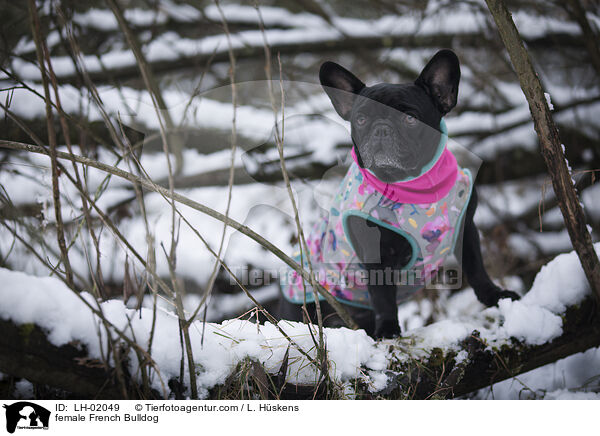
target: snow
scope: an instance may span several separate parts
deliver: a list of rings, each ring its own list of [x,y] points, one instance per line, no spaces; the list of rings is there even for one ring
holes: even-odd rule
[[[314,107],[331,107],[318,84],[301,84],[306,93],[319,96],[290,103],[286,108],[286,154],[309,153],[311,162],[334,163],[340,154],[336,147],[350,139],[346,125],[324,116],[314,116]],[[294,250],[289,241],[294,231],[290,202],[283,184],[255,184],[233,186],[231,217],[250,226],[286,252],[290,253]],[[39,155],[15,156],[0,174],[0,180],[13,204],[28,204],[33,200],[44,205],[44,219],[47,225],[54,222],[48,157]],[[218,99],[229,98],[230,88],[220,88],[199,96],[191,103],[188,112],[184,111],[189,95],[176,90],[164,91],[163,96],[170,106],[173,121],[200,128],[217,129],[226,132],[231,128],[232,106]],[[238,149],[234,164],[242,168],[248,151],[267,142],[272,135],[275,119],[272,110],[257,108],[255,97],[249,97],[247,103],[242,97],[237,108]],[[99,87],[99,94],[108,113],[114,115],[121,113],[121,118],[126,124],[130,121],[137,130],[145,131],[158,128],[159,124],[147,93],[124,87],[119,91],[109,87]],[[231,152],[226,144],[213,143],[198,133],[199,140],[184,142],[182,176],[189,176],[229,167]],[[179,246],[177,273],[203,287],[208,279],[214,259],[188,227],[183,225]],[[283,265],[272,256],[265,254],[256,243],[229,230],[225,246],[231,266],[243,266],[251,262],[260,267],[275,269]],[[170,241],[170,214],[164,199],[158,194],[149,193],[145,197],[150,229],[157,243]],[[102,266],[107,278],[122,277],[126,251],[108,234],[100,240],[102,252]],[[304,183],[299,181],[293,184],[299,198],[303,222],[313,222],[320,210],[315,204],[314,188],[331,190],[335,182],[314,182]],[[182,213],[207,240],[212,247],[218,247],[223,226],[220,222],[182,206]],[[139,214],[121,219],[118,226],[139,253],[147,253],[146,227]],[[225,186],[180,190],[182,194],[224,213],[227,199]],[[16,89],[11,110],[27,119],[44,115],[43,101],[31,93]],[[90,107],[89,120],[101,120],[100,112],[72,86],[66,85],[59,88],[65,110],[74,112],[79,107]],[[106,208],[134,195],[128,183],[113,176],[97,205]],[[67,223],[75,219],[81,214],[81,204],[77,190],[61,177],[61,193],[64,197],[62,216]],[[140,163],[156,182],[168,177],[165,155],[144,151]],[[46,274],[45,268],[18,246],[11,257],[13,267],[38,275]],[[90,192],[94,192],[104,181],[105,173],[89,168],[86,173]],[[239,94],[253,96],[250,90],[257,87],[267,88],[265,81],[239,83]],[[73,268],[86,277],[89,267],[83,256],[73,256]],[[116,157],[101,148],[97,160],[114,166]],[[157,255],[158,273],[168,275],[168,265],[163,255]],[[8,251],[13,238],[2,228],[0,246]],[[274,148],[259,157],[277,162],[278,156]],[[83,250],[83,241],[75,241],[75,249]],[[295,163],[307,162],[299,160],[288,163],[291,172]],[[128,170],[128,165],[122,162],[117,167]],[[78,147],[74,145],[74,153],[81,154]],[[31,85],[42,92],[39,85]]]
[[[400,342],[406,344],[404,358],[424,356],[428,350],[439,347],[445,350],[458,350],[458,344],[477,329],[488,346],[493,347],[506,343],[513,337],[534,345],[550,341],[562,333],[561,314],[567,306],[579,303],[589,292],[585,277],[574,252],[558,256],[542,268],[528,294],[520,301],[501,300],[498,308],[489,308],[470,318],[449,319],[406,332]],[[20,324],[35,323],[47,331],[49,341],[57,346],[77,341],[86,347],[91,358],[102,358],[102,342],[107,339],[98,319],[85,304],[83,300],[99,310],[114,327],[130,338],[134,338],[141,347],[147,347],[153,310],[143,307],[139,313],[126,307],[121,301],[111,300],[99,304],[85,291],[79,296],[67,288],[59,279],[52,277],[35,277],[19,272],[0,268],[0,317]],[[247,358],[261,362],[270,373],[278,373],[288,342],[270,322],[262,325],[236,319],[219,323],[207,323],[203,347],[201,343],[202,326],[199,320],[194,322],[190,331],[195,362],[198,368],[198,387],[202,397],[207,397],[210,389],[223,382],[239,362]],[[325,333],[331,377],[341,385],[355,379],[364,379],[374,392],[382,388],[389,356],[388,341],[374,342],[363,330],[353,331],[345,328],[327,329]],[[152,386],[160,391],[165,381],[178,375],[181,351],[179,341],[171,340],[178,335],[178,322],[175,316],[158,307],[152,354],[158,369],[151,379]],[[314,382],[317,373],[292,346],[290,353],[288,380],[294,383]],[[314,356],[314,346],[307,325],[281,320],[278,325],[303,349]],[[135,353],[131,352],[131,374],[138,374]],[[553,398],[570,397],[569,392],[556,392]],[[463,354],[457,357],[463,362],[467,357]],[[595,247],[600,252],[600,243]],[[110,336],[116,337],[113,329]]]
[[[507,335],[534,345],[539,345],[545,343],[562,334],[562,319],[548,310],[538,306],[530,306],[520,301],[512,301],[506,299],[499,301],[500,314],[504,317],[504,323],[503,327]]]
[[[20,380],[15,383],[14,393],[15,399],[29,399],[33,398],[34,392],[33,384],[26,380]]]
[[[92,28],[102,31],[118,30],[118,23],[113,13],[109,10],[103,9],[91,8],[82,13],[74,13],[72,20],[80,26]],[[128,23],[136,27],[140,27],[149,26],[153,24],[162,24],[166,22],[169,9],[156,11],[137,8],[126,8],[123,13],[125,18]],[[198,11],[191,7],[185,11],[189,14],[190,10],[196,10],[196,18],[198,15]]]
[[[543,399],[550,400],[600,400],[600,393],[596,392],[583,392],[571,391],[564,389],[560,389],[555,391],[547,393]]]
[[[583,400],[588,399],[600,399],[598,379],[600,372],[600,348],[593,348],[584,352],[575,354],[520,375],[514,378],[508,379],[477,392],[475,399],[560,399],[566,400],[571,399]]]
[[[600,392],[573,392],[566,389],[559,389],[552,392],[548,392],[544,398],[544,400],[600,400]]]
[[[83,13],[75,13],[73,16],[73,21],[81,26],[89,27],[104,31],[114,30],[118,29],[118,23],[113,13],[108,10],[102,10],[94,8],[91,8]]]
[[[493,347],[513,336],[532,344],[545,342],[562,332],[560,315],[566,306],[579,302],[588,291],[576,256],[562,255],[541,270],[530,292],[519,302],[501,301],[500,307],[485,310],[470,288],[451,294],[442,292],[437,300],[415,299],[399,307],[400,323],[416,357],[434,346],[456,345],[476,328]],[[269,43],[304,44],[313,41],[336,41],[345,38],[339,31],[353,37],[372,37],[489,32],[489,18],[477,4],[449,6],[445,1],[428,1],[425,21],[412,12],[370,20],[332,16],[335,29],[321,17],[308,13],[294,13],[282,7],[261,6],[260,11],[267,28],[266,37]],[[495,112],[465,111],[446,119],[451,134],[483,158],[491,159],[510,148],[536,149],[537,141],[524,95],[517,82],[491,82],[497,92],[485,93],[473,86],[482,79],[464,62],[459,101]],[[306,161],[332,164],[341,154],[337,147],[350,143],[348,124],[341,120],[318,85],[286,82],[286,156],[305,151],[312,153]],[[231,217],[248,225],[289,254],[293,250],[290,239],[294,233],[287,193],[282,185],[255,184],[234,187]],[[39,225],[51,233],[54,219],[47,157],[12,154],[0,173],[0,182],[15,205],[40,203],[45,215]],[[266,82],[238,83],[240,101],[237,112],[240,147],[235,156],[235,165],[249,170],[257,161],[278,159],[275,148],[248,160],[246,152],[272,139],[274,117],[266,97],[258,101],[252,89],[266,90]],[[229,89],[221,88],[196,96],[184,114],[190,94],[163,82],[163,94],[175,123],[199,128],[200,134],[213,129],[228,138],[232,115]],[[538,205],[544,180],[535,178],[481,188],[476,221],[483,232],[500,222],[509,220]],[[595,127],[600,105],[592,96],[600,95],[600,87],[578,83],[568,86],[543,76],[546,99],[556,121],[595,138],[595,129],[582,127],[583,122]],[[372,354],[374,345],[351,332],[328,332],[328,339],[338,344],[331,351],[340,383],[346,383],[358,373],[367,378],[374,392],[386,385],[383,354]],[[156,129],[159,124],[147,92],[124,86],[119,90],[106,86],[97,87],[108,113],[147,132]],[[144,36],[144,52],[150,61],[172,60],[204,54],[225,53],[228,47],[224,34],[195,39],[179,37],[175,32],[165,32],[150,40]],[[128,7],[124,16],[134,26],[202,20],[222,21],[216,6],[209,3],[202,9],[165,0],[158,1],[152,11]],[[205,285],[215,260],[187,227],[182,226],[178,256],[177,275],[201,287]],[[525,260],[572,249],[566,230],[540,233],[521,229],[507,238],[508,249]],[[228,169],[230,154],[224,139],[184,145],[182,175],[189,176],[208,171]],[[266,359],[256,347],[270,347],[280,334],[269,326],[260,326],[262,337],[258,337],[255,324],[211,324],[212,334],[248,335],[243,344],[221,343],[239,359],[250,355]],[[243,235],[228,230],[225,242],[226,259],[234,269],[249,264],[276,272],[282,263]],[[45,276],[48,270],[17,243],[4,228],[0,228],[0,253],[10,253],[9,265],[30,275],[15,279],[43,288],[49,285],[30,276]],[[538,16],[534,10],[515,12],[515,21],[522,35],[532,38],[554,33],[580,35],[579,26],[566,20]],[[294,184],[303,222],[313,222],[336,183],[336,179]],[[264,37],[258,29],[258,15],[254,6],[223,4],[222,8],[227,21],[255,25],[256,29],[232,34],[233,47],[262,47]],[[108,41],[96,53],[83,57],[89,72],[135,64],[135,58],[120,41]],[[158,194],[145,194],[151,232],[157,244],[170,242],[170,214],[168,205]],[[105,230],[100,242],[105,279],[121,280],[127,251]],[[11,68],[30,81],[26,83],[43,94],[37,66],[24,60],[36,49],[29,36],[17,43]],[[59,86],[63,106],[70,114],[80,114],[92,121],[102,120],[99,112],[86,95],[70,85]],[[78,333],[91,340],[98,326],[92,322],[92,330],[80,316],[61,328],[51,316],[57,304],[50,304],[40,318],[50,326],[57,341],[67,340]],[[208,309],[208,320],[224,319],[252,307],[245,294],[213,296]],[[75,34],[85,27],[103,32],[119,29],[111,11],[93,8],[74,14]],[[419,71],[435,50],[391,47],[381,53],[382,59]],[[46,117],[42,99],[24,90],[15,89],[9,108],[26,120]],[[223,224],[187,208],[180,209],[215,249],[220,239]],[[144,222],[134,214],[118,221],[119,228],[143,256],[148,251]],[[223,212],[226,204],[226,187],[183,189],[179,192]],[[132,195],[127,183],[113,177],[97,204],[105,210]],[[77,191],[62,177],[63,217],[68,222],[78,218],[81,212]],[[166,178],[165,155],[144,152],[141,163],[155,181]],[[75,270],[88,277],[90,268],[82,252],[89,242],[85,235],[74,240],[72,263]],[[589,397],[595,394],[575,392],[579,384],[545,386],[546,398]],[[600,219],[597,183],[584,191],[581,198],[592,220]],[[203,390],[230,369],[218,366],[230,361],[222,355],[216,363],[204,362],[218,374],[201,374]],[[113,302],[100,305],[121,327],[132,309]],[[158,344],[156,353],[162,358],[161,372],[178,374],[178,366],[166,361],[168,353],[180,353],[179,348]],[[72,75],[75,69],[68,56],[54,56],[52,65],[59,76]],[[170,336],[174,334],[172,306],[160,299],[160,318]],[[543,215],[544,223],[562,229],[561,214],[556,207]],[[105,175],[91,168],[87,174],[90,193],[99,187]],[[275,285],[252,291],[261,302],[273,299],[277,292]],[[52,50],[66,33],[62,29],[49,31],[45,41]],[[193,311],[201,297],[189,293],[183,301],[187,312]],[[313,56],[304,54],[289,60],[290,65],[315,63]],[[156,262],[159,274],[168,275],[168,265],[159,251]],[[522,282],[517,279],[502,286],[522,292]],[[276,371],[282,354],[279,349],[268,365]],[[100,150],[99,160],[112,164],[115,156]],[[306,328],[287,323],[286,327],[306,337]],[[56,255],[41,247],[41,255],[56,263]],[[143,299],[145,319],[153,298]],[[583,98],[589,102],[567,110],[563,109]],[[594,153],[586,148],[582,159],[591,162]],[[296,368],[298,380],[313,376]],[[445,316],[449,319],[425,328],[427,323]],[[598,17],[588,12],[589,20],[600,24]],[[2,74],[2,88],[11,85]],[[293,85],[301,98],[287,91]],[[81,307],[79,299],[66,308]],[[9,92],[0,92],[0,99],[7,100]],[[600,368],[600,358],[589,364]],[[90,252],[90,263],[95,264],[94,251]],[[18,305],[24,317],[29,309]],[[133,329],[147,328],[143,322]],[[214,78],[205,79],[207,88]]]
[[[590,162],[593,158],[594,155],[592,150],[588,148],[582,151],[582,158],[584,161],[585,162]]]
[[[500,300],[498,307],[492,307],[475,314],[445,320],[406,332],[403,339],[413,356],[418,357],[424,356],[426,351],[437,347],[458,351],[460,342],[466,338],[475,330],[479,331],[482,339],[491,347],[498,347],[509,342],[513,336],[527,344],[536,345],[548,342],[562,334],[562,315],[567,307],[581,302],[589,292],[588,284],[575,251],[558,256],[543,267],[538,274],[530,291],[520,301]],[[596,243],[594,248],[600,253],[600,243]]]
[[[322,28],[326,22],[321,18],[309,13],[300,13],[296,14],[292,13],[286,9],[277,7],[260,6],[260,13],[265,26],[286,26],[293,27]],[[220,5],[227,22],[242,22],[259,24],[259,16],[255,7],[242,5]],[[206,17],[215,21],[220,22],[222,18],[216,5],[208,5],[204,10]]]
[[[319,85],[294,82],[283,82],[286,92],[293,87],[302,93],[319,95],[312,99],[295,101],[289,98],[285,108],[286,128],[285,137],[286,149],[291,146],[313,152],[312,161],[329,163],[336,160],[335,146],[349,141],[349,130],[344,122],[331,109],[329,101]],[[200,132],[204,129],[230,130],[233,113],[231,102],[231,88],[226,86],[206,91],[189,102],[190,94],[174,89],[165,90],[162,94],[174,123],[189,128],[191,132]],[[240,95],[236,109],[236,125],[242,148],[247,150],[257,147],[272,138],[275,124],[275,117],[268,101],[268,81],[259,80],[235,85]],[[110,115],[119,117],[125,125],[135,126],[136,130],[152,134],[161,127],[152,100],[148,92],[126,87],[118,89],[108,86],[98,86],[98,93],[105,111]],[[36,95],[24,89],[14,89],[12,96],[11,111],[27,120],[45,116],[45,102]],[[88,120],[93,121],[102,121],[102,115],[86,94],[82,95],[76,88],[70,85],[61,85],[59,91],[65,112],[76,113],[82,107],[89,107]],[[190,148],[219,148],[219,144],[184,144]],[[315,109],[326,105],[330,112],[324,116],[314,116]],[[256,89],[264,89],[264,104],[260,104],[255,95]],[[198,163],[195,168],[202,168],[206,163],[210,169],[215,168],[214,161]],[[39,93],[43,94],[43,86],[33,83],[28,84]],[[0,91],[0,98],[4,99],[9,95],[9,91]],[[229,163],[228,157],[221,162],[221,167],[227,167]],[[161,174],[166,174],[166,168],[162,169]],[[275,151],[271,158],[277,159]],[[279,81],[274,84],[279,89]]]
[[[378,392],[383,390],[387,387],[389,379],[388,375],[384,372],[376,371],[369,371],[370,386],[369,387],[372,392]]]
[[[525,295],[521,301],[525,304],[531,305],[536,304],[556,314],[564,312],[567,306],[572,306],[583,300],[583,299],[589,292],[589,286],[578,258],[575,252],[571,252],[558,255],[553,261],[543,266],[537,275],[530,291]],[[595,243],[595,251],[600,254],[600,243]]]
[[[572,246],[567,230],[565,229],[556,232],[546,231],[540,232],[531,230],[527,230],[520,234],[511,234],[508,238],[508,244],[513,252],[524,259],[533,259],[540,254],[550,255],[559,252],[569,250]]]
[[[550,262],[542,267],[537,275],[529,292],[519,301],[501,300],[499,304],[499,310],[504,319],[503,328],[509,336],[518,338],[527,343],[538,345],[549,341],[562,333],[562,320],[559,315],[564,313],[567,307],[578,304],[589,294],[589,285],[586,278],[576,253],[572,252],[558,255]],[[595,248],[596,252],[600,254],[600,243],[596,243]]]
[[[552,103],[550,94],[545,92],[544,91],[544,95],[548,106],[551,111],[554,110],[554,107]]]
[[[334,28],[321,18],[307,13],[293,14],[284,8],[260,7],[265,24],[276,24],[290,27],[284,30],[275,28],[266,29],[264,35],[270,44],[301,44],[318,41],[335,41],[344,38],[344,34],[351,37],[422,36],[437,34],[461,34],[487,31],[486,15],[474,8],[451,10],[442,7],[443,13],[435,10],[426,16],[414,14],[396,15],[385,15],[377,19],[369,20],[345,17],[333,17]],[[228,45],[225,35],[208,36],[200,39],[175,38],[168,32],[157,37],[144,47],[149,62],[226,52]],[[562,20],[534,15],[519,10],[513,15],[522,35],[526,37],[539,37],[551,32],[568,33],[576,36],[582,32],[578,25]],[[176,5],[169,1],[158,12],[132,8],[125,12],[126,20],[135,26],[146,26],[154,22],[164,23],[169,15],[178,21],[187,21],[179,18],[188,14],[192,17],[198,17],[201,13],[198,9]],[[88,72],[102,71],[102,65],[108,68],[134,65],[135,59],[129,51],[122,50],[103,54],[98,57],[91,55],[84,56],[83,61]],[[117,29],[116,19],[110,11],[92,8],[84,13],[75,14],[74,21],[79,25],[104,31]],[[223,5],[225,19],[258,24],[258,13],[253,6]],[[234,49],[246,46],[263,47],[263,33],[258,29],[240,32],[230,35],[231,44]],[[18,59],[13,59],[13,71],[19,71],[21,78],[32,79],[39,77],[39,72],[35,66]],[[57,56],[52,59],[57,76],[74,74],[75,69],[69,56]],[[215,5],[210,5],[202,11],[208,18],[220,22],[222,18]],[[30,42],[21,41],[20,46],[31,49]],[[174,13],[169,12],[174,6]]]
[[[100,343],[106,338],[99,321],[76,295],[72,292],[57,278],[49,277],[40,278],[1,268],[0,276],[3,286],[0,290],[0,317],[19,324],[35,323],[47,331],[49,341],[58,347],[76,340],[86,346],[90,357],[102,359]],[[203,347],[201,343],[201,322],[194,322],[190,331],[198,373],[198,386],[202,397],[207,397],[209,389],[223,382],[239,362],[247,358],[255,359],[262,363],[268,371],[276,373],[281,366],[288,342],[273,324],[258,325],[240,320],[230,320],[219,324],[207,323]],[[360,377],[369,380],[369,376],[362,373],[363,368],[377,372],[386,369],[387,349],[377,344],[363,331],[343,329],[325,329],[327,349],[331,360],[330,376],[339,383]],[[152,355],[160,372],[152,377],[152,386],[162,392],[162,383],[179,374],[181,350],[178,339],[178,322],[176,316],[158,309]],[[144,307],[139,314],[115,299],[99,304],[98,308],[110,322],[124,334],[131,338],[135,337],[140,346],[147,347],[153,311]],[[318,372],[301,357],[298,351],[291,347],[287,379],[291,382],[314,382]],[[314,346],[306,324],[281,321],[279,325],[301,348],[314,356]],[[131,374],[137,374],[137,361],[132,351],[131,356]],[[95,306],[92,296],[84,292],[80,296]],[[102,339],[98,341],[97,332],[102,332]]]
[[[214,294],[209,298],[206,320],[211,321],[222,320],[234,317],[255,307],[253,303],[243,291],[235,294]],[[273,283],[251,291],[252,295],[260,304],[264,304],[270,301],[276,300],[280,291],[276,283]],[[202,296],[195,294],[188,294],[183,297],[184,310],[188,313],[193,313],[201,302]],[[158,307],[167,312],[175,313],[175,307],[171,302],[161,299],[157,300]],[[153,306],[153,296],[147,295],[143,297],[142,306],[151,309]],[[138,302],[136,297],[132,296],[126,305],[130,308],[135,308]],[[203,319],[203,314],[201,310],[198,319]]]
[[[591,186],[583,191],[581,195],[581,201],[585,206],[585,210],[589,215],[592,220],[599,221],[600,219],[600,204],[597,200],[600,196],[600,183],[596,183]]]
[[[524,184],[523,180],[502,182],[492,185],[479,185],[477,188],[479,201],[475,216],[475,221],[477,225],[485,228],[489,228],[503,221],[509,221],[518,217],[534,208],[538,207],[541,201],[551,194],[551,190],[548,182],[547,177],[543,176],[527,178]]]

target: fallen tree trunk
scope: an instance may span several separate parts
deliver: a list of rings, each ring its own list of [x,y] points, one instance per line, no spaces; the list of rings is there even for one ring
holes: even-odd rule
[[[385,394],[386,398],[439,399],[459,397],[493,384],[529,371],[590,348],[600,346],[600,318],[596,313],[596,306],[593,298],[588,298],[578,306],[568,308],[563,318],[563,334],[550,342],[539,345],[529,345],[513,338],[510,344],[504,344],[498,347],[480,338],[479,332],[475,331],[461,343],[457,353],[445,353],[439,348],[434,348],[425,359],[411,361],[406,364],[402,364],[397,368],[401,373],[397,376],[391,378],[388,384],[390,391]],[[468,357],[463,356],[457,360],[457,356],[464,350]]]
[[[411,335],[395,341],[387,340],[379,344],[390,348],[386,387],[375,392],[359,380],[356,384],[356,398],[371,399],[377,398],[394,399],[447,399],[461,396],[568,356],[600,345],[600,321],[593,298],[589,297],[576,306],[569,307],[563,315],[563,334],[551,341],[540,345],[530,345],[516,339],[495,343],[487,341],[475,330],[462,343],[422,350],[415,336]],[[61,389],[79,398],[110,399],[123,398],[122,389],[114,375],[114,370],[106,367],[99,361],[88,356],[83,348],[70,344],[59,347],[51,344],[43,330],[32,324],[20,324],[0,319],[0,371],[15,377],[21,377],[33,382]],[[249,360],[236,366],[225,383],[211,389],[210,398],[232,398],[231,392],[246,391],[264,399],[270,398],[291,399],[332,398],[331,390],[315,385],[295,385],[285,382],[286,357],[278,374],[269,374],[259,363]],[[142,397],[142,388],[129,381],[128,392],[131,398]],[[239,377],[243,367],[250,370],[246,377]],[[169,384],[172,389],[177,384],[171,379]],[[158,397],[158,393],[152,390],[151,397]],[[236,390],[230,387],[236,383]],[[437,328],[433,325],[425,328]]]
[[[69,398],[94,399],[122,399],[124,395],[122,388],[117,381],[114,369],[106,366],[103,362],[89,357],[85,347],[81,347],[76,343],[67,344],[59,347],[52,344],[48,339],[46,332],[38,326],[29,323],[20,325],[6,320],[0,320],[0,372],[19,378],[24,378],[34,383],[52,387],[65,391]],[[130,389],[129,398],[137,398],[136,389]]]

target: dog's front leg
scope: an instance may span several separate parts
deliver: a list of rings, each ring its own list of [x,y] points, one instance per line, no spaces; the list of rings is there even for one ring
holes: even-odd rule
[[[465,271],[470,285],[472,286],[479,301],[488,306],[495,306],[500,298],[509,298],[517,301],[520,297],[515,292],[503,290],[492,282],[485,268],[481,252],[479,233],[473,219],[478,200],[477,193],[474,188],[469,202],[464,224],[462,266]]]
[[[371,281],[376,280],[383,270],[378,265],[377,268],[368,268],[369,276],[369,284],[368,289],[371,303],[373,307],[375,319],[375,329],[374,334],[375,338],[393,338],[399,336],[401,332],[399,325],[396,297],[397,287],[394,285],[383,284],[379,285],[370,283]]]
[[[394,270],[400,270],[408,263],[412,255],[412,247],[406,239],[395,232],[359,217],[351,216],[347,219],[348,235],[358,257],[367,271],[367,286],[375,320],[375,330],[372,335],[377,338],[391,338],[400,335],[400,329],[398,321],[396,297],[397,285],[394,281]]]

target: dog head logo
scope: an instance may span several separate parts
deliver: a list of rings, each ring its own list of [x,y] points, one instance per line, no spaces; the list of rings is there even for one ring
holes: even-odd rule
[[[23,401],[8,405],[4,405],[6,417],[6,428],[9,433],[14,433],[17,427],[27,429],[47,429],[49,425],[50,411],[34,403]]]

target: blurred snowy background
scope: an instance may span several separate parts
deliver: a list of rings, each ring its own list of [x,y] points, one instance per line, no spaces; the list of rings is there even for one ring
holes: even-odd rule
[[[318,68],[325,59],[344,65],[368,84],[379,82],[401,83],[414,80],[429,58],[440,48],[452,48],[460,57],[462,70],[458,106],[445,118],[451,139],[482,160],[477,177],[480,203],[475,219],[481,231],[485,262],[496,283],[521,293],[528,291],[539,268],[558,254],[572,249],[541,157],[527,105],[485,4],[480,1],[260,1],[257,9],[252,2],[221,2],[222,16],[216,4],[203,1],[135,0],[120,2],[128,25],[137,37],[160,90],[173,126],[170,138],[180,147],[173,155],[175,190],[224,214],[228,207],[233,115],[237,133],[230,215],[290,254],[296,242],[296,231],[275,148],[275,120],[265,65],[265,39],[270,48],[274,98],[279,106],[279,74],[285,92],[284,133],[285,154],[298,198],[300,218],[307,225],[319,215],[319,195],[335,187],[350,148],[349,126],[336,115],[318,83]],[[168,170],[159,132],[159,121],[133,55],[112,11],[101,1],[64,0],[40,2],[42,29],[57,79],[63,111],[67,112],[73,151],[131,171],[120,158],[86,79],[92,80],[106,114],[136,148],[142,166],[153,181],[167,187]],[[600,5],[588,0],[555,1],[528,0],[507,2],[545,86],[595,241],[600,236],[600,192],[592,171],[600,167]],[[46,157],[0,149],[0,266],[44,277],[60,255],[56,242],[50,168]],[[32,143],[32,134],[46,144],[47,130],[43,90],[25,2],[1,1],[0,139]],[[96,282],[101,297],[121,299],[131,306],[152,304],[140,266],[94,212],[100,256],[83,224],[81,199],[71,183],[61,178],[62,213],[76,283],[87,290]],[[165,253],[171,248],[171,208],[159,194],[144,192],[145,219],[131,184],[89,168],[84,175],[86,187],[134,248],[147,259],[155,258],[157,273],[168,280],[169,266]],[[593,397],[599,388],[600,351],[593,349],[478,393],[479,398]],[[476,313],[483,308],[468,287],[461,290],[426,292],[399,308],[403,332],[443,319]],[[192,313],[204,295],[215,261],[190,228],[181,223],[176,251],[176,275],[185,294],[184,307]],[[234,269],[269,273],[283,266],[282,261],[239,233],[228,231],[224,242],[225,261]],[[254,307],[249,299],[220,271],[205,315],[210,322],[233,318]],[[220,246],[222,223],[183,206],[180,211],[215,250]],[[275,308],[278,290],[275,285],[249,287],[266,308]],[[65,151],[66,136],[55,118],[59,147]],[[230,54],[235,57],[235,89],[230,86]],[[154,239],[154,254],[149,253],[147,229]]]

